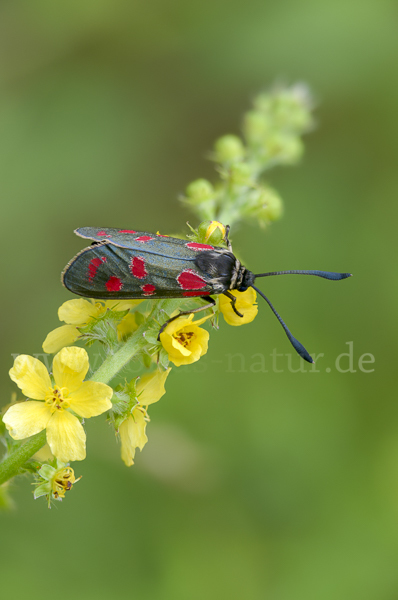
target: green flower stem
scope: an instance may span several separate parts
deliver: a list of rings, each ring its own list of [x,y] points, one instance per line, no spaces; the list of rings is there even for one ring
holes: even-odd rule
[[[182,304],[180,299],[157,302],[151,314],[148,318],[116,353],[107,357],[99,368],[92,376],[89,380],[106,384],[113,379],[122,368],[141,350],[148,344],[144,335],[150,325],[154,323],[155,317],[157,317],[162,309],[167,309],[168,315]],[[25,462],[29,459],[45,445],[46,441],[46,431],[44,430],[29,439],[0,464],[0,485],[20,473]]]
[[[144,348],[147,343],[143,334],[144,334],[148,327],[147,323],[143,323],[137,330],[116,353],[107,357],[104,362],[89,380],[96,382],[107,383],[113,379],[117,374],[140,350]]]
[[[0,485],[6,482],[6,481],[19,474],[21,468],[28,459],[30,458],[44,446],[46,442],[46,432],[45,430],[28,439],[25,443],[0,464]]]

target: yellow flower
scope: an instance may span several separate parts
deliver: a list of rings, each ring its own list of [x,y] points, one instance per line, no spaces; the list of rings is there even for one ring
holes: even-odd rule
[[[15,359],[13,368],[9,372],[11,378],[26,396],[35,399],[15,404],[9,408],[2,419],[13,439],[24,439],[46,429],[47,441],[54,456],[63,462],[84,459],[86,455],[85,446],[87,437],[79,420],[71,411],[84,418],[89,418],[103,413],[112,407],[111,399],[113,394],[112,388],[102,383],[83,381],[89,367],[88,355],[84,349],[76,347],[65,347],[55,356],[53,362],[53,373],[55,385],[51,382],[49,374],[43,363],[29,355],[20,355]]]
[[[138,447],[141,451],[148,440],[146,434],[146,425],[149,420],[146,408],[148,405],[157,402],[165,393],[165,381],[171,369],[170,368],[165,371],[157,371],[152,374],[145,375],[141,377],[136,387],[138,402],[134,407],[131,413],[122,423],[119,428],[119,432],[121,441],[121,457],[127,467],[134,464],[135,449]]]
[[[237,326],[249,323],[254,320],[258,312],[258,309],[256,301],[256,293],[254,289],[250,287],[245,292],[241,292],[234,290],[229,292],[237,298],[235,306],[237,311],[244,315],[240,317],[233,311],[231,301],[228,297],[221,295],[219,297],[219,306],[226,322],[233,326]]]
[[[209,333],[198,326],[213,315],[209,315],[195,322],[192,322],[194,315],[191,314],[186,317],[180,317],[170,322],[160,336],[160,340],[163,346],[168,353],[169,360],[177,366],[188,364],[198,361],[207,351],[208,345]]]
[[[58,311],[58,316],[60,320],[65,322],[66,324],[50,332],[47,336],[43,344],[43,350],[47,353],[55,353],[63,347],[74,343],[81,335],[78,328],[88,325],[92,320],[97,318],[104,314],[107,310],[123,311],[132,308],[143,300],[109,300],[97,302],[80,298],[68,301],[62,304]]]

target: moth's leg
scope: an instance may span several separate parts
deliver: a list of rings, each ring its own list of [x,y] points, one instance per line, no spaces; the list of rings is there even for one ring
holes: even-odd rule
[[[160,336],[169,323],[180,317],[180,316],[187,315],[194,313],[197,313],[215,306],[216,302],[211,296],[204,296],[200,297],[208,303],[203,306],[196,309],[191,310],[187,311],[180,311],[179,314],[167,320],[161,327],[158,334],[157,340],[160,341]]]
[[[226,232],[225,231],[224,241],[227,245],[228,251],[232,253],[233,253],[232,249],[232,245],[229,239],[230,226],[228,224],[225,228]]]
[[[228,297],[231,301],[232,308],[235,313],[240,317],[244,317],[242,316],[244,315],[237,311],[236,306],[235,308],[236,300],[237,300],[235,296],[228,291],[226,291],[222,294]]]

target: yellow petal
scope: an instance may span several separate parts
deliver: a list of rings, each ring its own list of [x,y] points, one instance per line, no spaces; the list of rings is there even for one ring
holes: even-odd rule
[[[106,384],[88,381],[83,383],[78,390],[71,393],[67,398],[68,401],[72,410],[81,417],[88,418],[99,415],[113,407],[111,401],[110,401],[113,395],[113,389]]]
[[[206,321],[214,315],[212,314],[210,314],[197,320],[192,323],[195,326],[199,326],[205,322]]]
[[[56,384],[60,387],[66,387],[71,392],[75,391],[80,387],[89,368],[89,361],[87,352],[83,348],[75,347],[65,347],[54,357],[53,364],[53,373]]]
[[[106,300],[105,303],[105,308],[107,308],[111,310],[119,311],[123,311],[128,310],[135,306],[144,301],[141,299],[132,299],[128,300]]]
[[[58,459],[65,463],[76,460],[83,460],[86,455],[85,447],[86,441],[86,436],[83,427],[77,418],[69,412],[65,411],[56,411],[51,417],[47,426],[47,441],[54,456]]]
[[[73,344],[78,338],[80,334],[75,325],[65,325],[55,329],[48,334],[43,344],[43,348],[44,352],[49,353],[53,353],[57,352],[62,348],[69,345]]]
[[[135,332],[139,328],[136,321],[136,317],[134,313],[129,313],[121,320],[117,327],[118,339],[123,342],[129,335]]]
[[[182,344],[173,336],[172,338],[171,336],[171,343],[172,353],[175,354],[180,355],[187,357],[191,355],[191,350]]]
[[[70,300],[62,304],[58,311],[58,316],[60,320],[65,322],[70,325],[83,326],[92,318],[98,316],[99,312],[100,312],[97,306],[88,300],[82,299],[73,299],[75,300]]]
[[[220,295],[219,300],[219,306],[226,322],[233,326],[239,326],[253,321],[259,311],[256,302],[256,293],[254,289],[250,287],[244,292],[240,292],[236,290],[229,292],[237,298],[236,304],[235,306],[238,312],[244,315],[240,317],[233,311],[231,301],[226,296]]]
[[[122,422],[119,428],[119,432],[121,443],[121,457],[124,462],[127,466],[132,466],[134,463],[135,449],[132,445],[130,440],[128,422],[129,418]]]
[[[131,466],[134,462],[135,450],[138,447],[141,451],[148,440],[145,432],[146,426],[146,421],[141,410],[137,409],[133,409],[133,414],[126,419],[119,427],[119,432],[121,440],[121,457],[127,466]]]
[[[143,405],[146,406],[158,401],[166,392],[164,385],[171,368],[170,368],[165,371],[160,371],[158,370],[151,374],[145,375],[140,378],[136,388],[139,402]]]
[[[190,345],[191,355],[191,362],[195,362],[199,360],[201,356],[207,353],[208,348],[209,332],[203,329],[199,328],[195,328],[194,332],[195,334],[195,338],[194,342]]]
[[[10,377],[18,386],[22,390],[23,394],[31,398],[39,400],[44,399],[48,390],[51,386],[51,382],[48,371],[42,362],[28,355],[20,355],[14,360],[14,365],[9,372]]]
[[[38,461],[43,463],[44,462],[53,460],[54,458],[53,454],[52,454],[49,446],[47,442],[40,450],[33,455],[33,458]]]
[[[191,313],[190,315],[186,316],[179,317],[170,322],[166,327],[161,335],[165,333],[172,335],[187,326],[190,325],[195,315]]]
[[[8,409],[3,418],[3,421],[13,439],[23,439],[36,434],[46,428],[51,416],[50,408],[43,402],[32,401],[28,401],[13,405]]]
[[[141,451],[148,440],[145,432],[147,423],[141,410],[134,408],[132,416],[127,419],[128,421],[129,434],[130,440],[133,446],[138,447]]]

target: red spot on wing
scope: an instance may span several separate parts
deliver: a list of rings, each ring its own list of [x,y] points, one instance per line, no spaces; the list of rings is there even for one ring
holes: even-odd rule
[[[202,250],[200,251],[207,250],[214,250],[214,247],[210,245],[197,243],[193,242],[189,242],[191,243],[187,243],[186,246],[187,247],[194,250]]]
[[[186,291],[181,294],[185,297],[204,296],[209,294],[203,291]]]
[[[183,271],[178,275],[177,280],[182,289],[189,290],[195,290],[202,289],[207,286],[207,282],[194,271],[189,269]]]
[[[103,257],[98,257],[91,260],[88,267],[89,275],[89,282],[91,282],[94,278],[100,265],[107,260],[105,256],[101,256]]]
[[[144,293],[144,295],[148,296],[153,295],[154,291],[155,293],[156,288],[154,285],[150,284],[147,284],[143,286],[141,288]]]
[[[135,238],[135,241],[143,242],[147,242],[153,239],[155,239],[150,236],[142,236]]]
[[[141,257],[132,257],[131,262],[129,267],[131,272],[133,276],[139,278],[137,279],[142,279],[146,277],[147,276],[147,272],[145,268],[145,262],[143,258]]]
[[[107,231],[99,231],[98,233],[97,231],[97,236],[106,237],[111,237],[110,235],[105,232]]]
[[[122,289],[123,285],[122,281],[119,278],[115,276],[111,276],[105,285],[108,291],[119,291]]]
[[[133,234],[137,233],[136,231],[132,230],[120,230],[119,233],[129,233]]]

